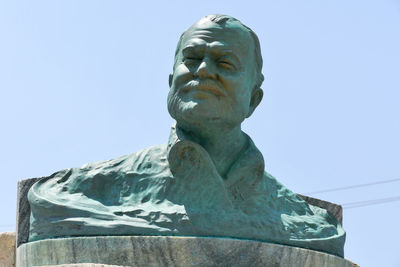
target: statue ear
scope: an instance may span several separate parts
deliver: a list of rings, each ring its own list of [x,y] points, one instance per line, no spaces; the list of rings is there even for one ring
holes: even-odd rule
[[[171,87],[173,78],[173,74],[169,74],[169,87]]]
[[[251,116],[254,111],[261,101],[263,97],[263,91],[261,88],[257,88],[253,90],[250,103],[249,113],[247,114],[247,118]]]

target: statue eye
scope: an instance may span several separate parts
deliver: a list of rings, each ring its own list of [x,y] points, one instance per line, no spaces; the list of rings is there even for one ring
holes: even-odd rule
[[[230,70],[234,70],[235,69],[234,65],[230,62],[225,60],[221,60],[219,61],[218,62],[218,66],[219,66],[224,69]]]
[[[202,60],[203,59],[198,57],[192,56],[187,56],[189,57],[185,57],[183,61],[186,63],[195,63]]]

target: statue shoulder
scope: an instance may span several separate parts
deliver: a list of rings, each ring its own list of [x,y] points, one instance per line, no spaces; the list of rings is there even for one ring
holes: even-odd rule
[[[84,164],[82,167],[73,169],[80,171],[94,171],[98,170],[109,171],[129,171],[142,168],[144,163],[149,162],[155,163],[158,161],[163,161],[163,158],[166,158],[166,144],[148,147],[144,149],[137,152],[126,155],[113,159],[91,163]]]
[[[156,145],[131,154],[126,155],[113,159],[84,164],[82,167],[65,169],[54,173],[52,175],[43,178],[34,184],[29,191],[28,198],[30,201],[48,195],[50,191],[54,194],[92,192],[99,191],[99,187],[115,186],[123,182],[124,178],[128,177],[133,178],[140,176],[150,176],[160,172],[166,169],[166,145]]]
[[[280,210],[285,213],[290,214],[294,212],[299,215],[303,215],[312,213],[312,211],[309,204],[302,198],[299,195],[288,188],[280,182],[271,174],[265,171],[263,179],[263,188],[268,191],[269,201],[276,203],[273,205],[278,205]]]

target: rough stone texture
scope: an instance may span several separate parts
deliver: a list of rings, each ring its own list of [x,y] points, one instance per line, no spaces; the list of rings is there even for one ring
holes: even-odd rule
[[[11,267],[15,266],[15,241],[16,235],[15,237],[15,232],[5,232],[0,234],[0,267]]]
[[[32,178],[28,179],[22,180],[18,182],[17,197],[16,230],[17,235],[16,238],[17,247],[24,243],[28,242],[29,235],[30,219],[30,215],[31,211],[29,203],[27,199],[27,194],[32,185],[37,181],[42,178]]]
[[[37,266],[34,267],[123,267],[125,266],[115,265],[100,264],[88,263],[81,263],[79,264],[69,264],[55,265]]]
[[[299,194],[297,194],[298,196],[302,198],[308,203],[312,205],[320,207],[327,210],[329,212],[343,225],[343,216],[342,218],[343,211],[342,206],[337,204],[322,200],[303,195]]]
[[[17,250],[17,267],[68,264],[93,262],[91,263],[130,266],[264,266],[268,267],[283,266],[312,266],[353,267],[354,265],[348,260],[328,254],[306,249],[254,241],[223,238],[186,237],[126,236],[111,236],[107,237],[86,237],[51,239],[32,242],[21,245]]]

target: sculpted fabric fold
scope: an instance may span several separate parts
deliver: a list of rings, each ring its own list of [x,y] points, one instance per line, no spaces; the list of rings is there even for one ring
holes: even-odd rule
[[[32,212],[31,216],[30,241],[59,237],[101,235],[164,235],[228,237],[259,240],[314,249],[343,257],[343,247],[345,239],[345,232],[335,218],[325,210],[308,204],[281,184],[264,170],[264,161],[262,155],[248,136],[245,150],[232,166],[225,178],[219,175],[206,151],[199,145],[187,139],[182,131],[173,127],[169,143],[165,145],[155,146],[130,155],[107,161],[84,165],[80,168],[68,169],[56,173],[37,182],[31,189],[28,196]]]

